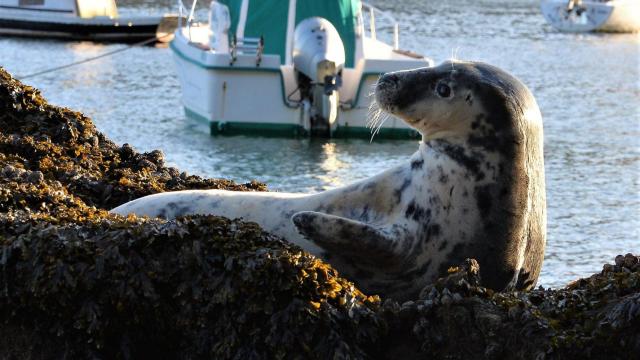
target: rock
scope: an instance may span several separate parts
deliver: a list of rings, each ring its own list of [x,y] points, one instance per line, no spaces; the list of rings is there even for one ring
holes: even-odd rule
[[[137,164],[139,168],[147,168],[153,171],[155,171],[157,170],[156,165],[152,162],[146,159],[141,159]]]
[[[122,146],[120,149],[120,154],[123,160],[126,160],[134,156],[135,152],[135,151],[131,145],[126,143],[122,145]]]
[[[421,290],[419,298],[403,303],[363,293],[331,267],[298,248],[261,230],[256,224],[212,216],[185,217],[171,221],[111,215],[107,210],[132,199],[158,192],[191,189],[223,189],[241,191],[265,191],[267,186],[255,181],[241,185],[225,179],[205,179],[166,167],[160,150],[140,155],[130,145],[117,146],[96,130],[91,120],[79,113],[49,105],[35,89],[21,84],[0,68],[0,359],[121,358],[197,358],[426,359],[627,359],[640,351],[640,268],[637,254],[621,255],[593,276],[573,282],[563,288],[499,293],[480,287],[481,265],[474,258],[454,265],[437,281]]]
[[[625,257],[622,255],[617,255],[615,258],[615,262],[616,266],[623,266],[624,264]]]
[[[32,171],[34,172],[29,172],[26,178],[26,181],[33,184],[37,184],[44,181],[44,176],[42,172],[40,171]]]
[[[154,150],[149,153],[149,157],[151,161],[155,163],[155,165],[160,167],[164,166],[165,163],[164,156],[163,152],[159,150]]]
[[[632,269],[637,265],[639,261],[637,257],[630,253],[627,253],[624,257],[623,265],[629,269]]]
[[[12,179],[19,176],[23,171],[22,169],[16,168],[10,165],[6,165],[2,170],[2,177],[6,178],[7,179]]]

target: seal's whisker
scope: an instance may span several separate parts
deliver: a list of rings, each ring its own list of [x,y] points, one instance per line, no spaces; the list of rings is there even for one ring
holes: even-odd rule
[[[378,104],[374,99],[370,104],[368,110],[368,115],[374,115],[375,112],[380,109]]]
[[[372,142],[374,137],[380,132],[381,128],[386,120],[390,117],[390,114],[387,113],[383,111],[382,111],[378,114],[382,114],[379,116],[379,120],[380,119],[374,131],[372,128],[372,135],[370,140],[370,144]]]
[[[376,92],[377,82],[373,84],[372,84],[368,91],[366,96],[369,98],[370,98],[374,99],[373,101],[375,101],[375,95]]]
[[[370,89],[369,95],[370,97],[375,95],[375,89],[377,88],[378,84],[378,80],[372,84],[371,85],[369,91]]]
[[[383,112],[381,118],[380,124],[378,126],[377,132],[379,132],[381,127],[382,127],[385,122],[391,117],[389,113]]]
[[[452,71],[455,71],[455,62],[458,61],[458,53],[460,49],[460,47],[458,46],[456,47],[451,49],[451,54],[450,58],[451,68]]]
[[[384,113],[381,109],[377,109],[374,114],[371,120],[370,120],[366,126],[370,128],[373,133],[375,129],[376,129],[382,120]]]
[[[372,130],[370,131],[373,131],[379,122],[380,114],[379,112],[375,112],[368,122],[367,122],[366,126]]]
[[[367,125],[367,127],[371,128],[375,127],[375,125],[377,122],[380,116],[382,111],[377,103],[374,99],[370,104],[369,106],[367,118],[368,118]]]
[[[374,89],[378,86],[379,82],[379,80],[383,77],[381,76],[383,75],[379,76],[376,80],[371,86],[372,89]]]
[[[376,113],[375,118],[367,124],[367,126],[370,130],[370,131],[372,135],[375,131],[380,121],[381,114],[380,113]]]
[[[379,78],[375,83],[371,85],[371,89],[368,95],[372,99],[369,105],[367,116],[367,121],[366,126],[373,130],[377,125],[377,124],[380,119],[381,113],[384,111],[380,109],[379,105],[376,100],[375,96]]]

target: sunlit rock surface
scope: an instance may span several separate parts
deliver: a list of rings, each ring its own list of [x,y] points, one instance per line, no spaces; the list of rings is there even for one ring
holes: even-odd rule
[[[265,191],[265,185],[255,182],[242,185],[219,179],[203,179],[165,167],[161,151],[140,154],[128,145],[117,146],[96,130],[91,121],[79,113],[49,105],[36,90],[21,84],[0,68],[0,320],[0,359],[117,358],[213,358],[217,359],[276,358],[326,359],[334,358],[417,359],[556,359],[579,358],[638,359],[640,352],[640,258],[631,254],[620,256],[590,278],[578,280],[561,289],[540,289],[524,293],[496,293],[478,286],[482,266],[472,259],[451,268],[439,282],[424,289],[418,299],[402,304],[358,291],[347,279],[340,278],[334,269],[283,240],[263,232],[257,225],[210,216],[182,218],[175,221],[113,216],[106,210],[147,194],[173,190],[215,188],[243,191]]]

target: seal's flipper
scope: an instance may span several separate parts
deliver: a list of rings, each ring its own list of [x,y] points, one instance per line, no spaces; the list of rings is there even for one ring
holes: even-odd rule
[[[384,230],[362,222],[338,216],[312,211],[303,211],[293,215],[292,220],[299,232],[304,236],[332,254],[359,258],[359,261],[378,265],[394,263],[397,259],[393,250],[395,241]]]

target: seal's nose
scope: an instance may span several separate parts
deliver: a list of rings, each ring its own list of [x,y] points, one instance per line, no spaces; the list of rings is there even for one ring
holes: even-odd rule
[[[378,81],[377,86],[380,88],[397,87],[398,81],[399,83],[399,78],[396,74],[392,73],[387,73],[382,76]]]
[[[399,88],[400,81],[400,77],[394,73],[388,73],[383,75],[379,78],[375,87],[375,99],[377,104],[383,109],[390,112],[397,97]]]

